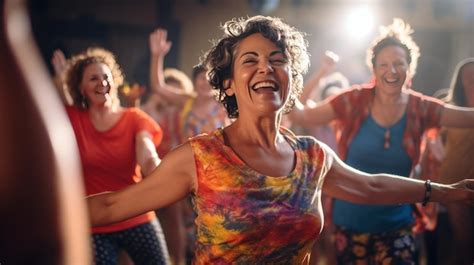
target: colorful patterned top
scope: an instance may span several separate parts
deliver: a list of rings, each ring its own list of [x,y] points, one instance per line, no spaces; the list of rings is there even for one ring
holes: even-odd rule
[[[224,144],[222,128],[209,135],[205,134],[190,139],[195,159],[197,175],[197,192],[193,198],[194,206],[197,213],[196,223],[197,235],[194,264],[302,264],[308,262],[312,245],[322,229],[321,190],[328,166],[328,158],[322,144],[310,136],[297,137],[287,129],[280,130],[295,151],[295,169],[287,176],[267,176],[257,172],[245,164],[232,149]]]
[[[229,124],[229,120],[225,109],[220,103],[216,102],[214,106],[204,119],[198,116],[192,111],[192,107],[195,99],[189,99],[183,108],[181,115],[182,138],[182,142],[186,141],[191,137],[198,135],[202,133],[210,133],[218,128],[223,127]]]
[[[193,106],[196,102],[196,98],[191,98],[186,101],[181,111],[180,118],[180,134],[182,142],[186,142],[190,138],[203,133],[211,133],[217,129],[225,126],[229,124],[227,113],[223,105],[216,101],[213,101],[209,112],[204,118],[197,116],[193,110]],[[187,238],[186,251],[188,257],[192,257],[194,253],[194,247],[196,239],[196,227],[194,223],[196,216],[190,197],[189,196],[187,201],[182,205],[184,213],[184,219]]]
[[[336,126],[336,137],[338,141],[338,155],[344,160],[346,159],[348,147],[357,133],[361,125],[368,117],[370,110],[370,104],[374,96],[374,88],[372,83],[367,85],[355,86],[331,98],[330,102],[336,114],[337,119]],[[441,100],[421,94],[412,90],[408,90],[409,98],[406,111],[407,113],[407,121],[404,134],[403,145],[411,159],[414,167],[418,163],[420,155],[420,146],[423,134],[428,128],[439,128],[441,115],[444,104]]]

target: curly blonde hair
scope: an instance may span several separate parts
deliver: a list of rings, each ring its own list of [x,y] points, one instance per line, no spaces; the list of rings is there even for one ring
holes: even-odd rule
[[[85,68],[90,65],[96,63],[102,63],[108,66],[112,74],[113,82],[110,94],[115,103],[119,103],[117,88],[124,82],[124,76],[119,65],[116,61],[113,53],[103,48],[97,47],[91,47],[81,53],[76,55],[69,59],[65,75],[65,80],[66,88],[71,96],[74,105],[83,109],[87,109],[88,105],[87,101],[82,93],[81,94],[80,86],[83,76]]]
[[[309,64],[309,54],[307,51],[308,42],[305,38],[305,34],[288,25],[278,18],[262,16],[253,16],[255,17],[233,19],[225,23],[222,27],[224,31],[224,35],[207,53],[202,60],[202,64],[208,69],[207,73],[209,81],[213,89],[217,90],[217,98],[225,107],[230,118],[234,118],[238,117],[238,109],[235,95],[229,96],[225,94],[226,87],[224,85],[224,81],[232,77],[232,64],[234,59],[235,51],[242,40],[255,33],[259,33],[274,43],[285,53],[289,61],[291,69],[292,88],[290,93],[290,97],[284,108],[284,112],[289,112],[302,91],[303,85],[303,74],[308,70]]]
[[[411,79],[415,75],[417,66],[418,59],[420,55],[420,51],[418,45],[414,41],[411,36],[414,31],[409,24],[405,22],[399,18],[395,18],[392,24],[385,26],[380,26],[380,34],[372,43],[371,47],[367,50],[367,54],[366,61],[370,69],[373,69],[375,64],[376,58],[380,51],[384,48],[388,46],[396,46],[400,47],[406,51],[407,61],[409,65],[409,71]]]

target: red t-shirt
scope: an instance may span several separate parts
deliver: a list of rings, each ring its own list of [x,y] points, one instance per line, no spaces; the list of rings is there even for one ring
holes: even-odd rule
[[[66,107],[76,137],[81,159],[85,186],[87,195],[95,194],[106,191],[114,191],[122,189],[141,180],[141,176],[138,175],[136,156],[136,134],[145,129],[152,135],[155,146],[158,146],[162,138],[162,131],[158,124],[150,117],[145,113],[137,108],[130,108],[124,109],[122,116],[116,124],[107,131],[101,132],[95,129],[91,122],[88,111],[82,111],[75,107]],[[147,222],[156,218],[154,212],[149,212],[116,224],[91,228],[93,233],[104,233],[124,230]]]

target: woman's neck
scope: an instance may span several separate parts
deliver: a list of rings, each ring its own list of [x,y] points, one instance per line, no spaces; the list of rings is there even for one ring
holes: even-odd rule
[[[112,103],[110,102],[106,102],[103,104],[90,105],[88,109],[90,113],[102,113],[104,114],[113,112],[113,110],[114,108]]]
[[[120,107],[116,104],[112,104],[112,102],[106,102],[105,104],[101,105],[95,105],[89,106],[88,111],[92,119],[106,119],[109,117],[115,116],[119,111]]]
[[[408,101],[408,94],[403,92],[396,94],[389,94],[379,93],[376,89],[373,101],[370,106],[370,111],[373,119],[380,125],[387,128],[393,126],[397,121],[401,119],[406,110],[406,104]]]
[[[272,149],[276,147],[279,141],[283,139],[283,138],[279,130],[280,119],[277,117],[253,117],[246,119],[239,115],[238,119],[225,129],[226,133],[232,137],[238,138],[241,143],[252,144],[260,146],[265,148]]]
[[[406,94],[402,91],[398,93],[385,93],[375,88],[374,102],[381,103],[379,104],[386,105],[399,105],[405,103],[407,98]]]

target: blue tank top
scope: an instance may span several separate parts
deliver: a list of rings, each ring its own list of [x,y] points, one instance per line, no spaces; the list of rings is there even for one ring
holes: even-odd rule
[[[384,150],[384,134],[386,129],[375,122],[371,115],[363,122],[360,129],[349,146],[346,163],[355,168],[370,173],[387,173],[405,176],[409,176],[412,166],[412,162],[403,146],[403,136],[406,125],[406,113],[402,118],[390,128],[390,147]],[[356,204],[341,200],[335,199],[333,209],[333,221],[337,225],[356,232],[369,233],[377,233],[388,232],[396,230],[406,226],[413,222],[412,210],[411,205],[407,204],[399,205],[370,205]]]

